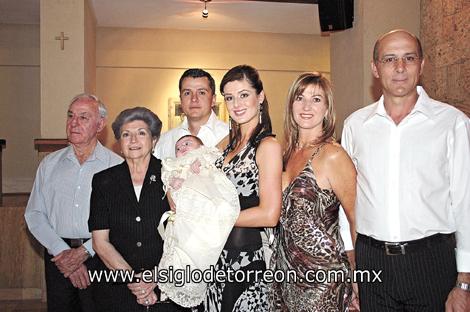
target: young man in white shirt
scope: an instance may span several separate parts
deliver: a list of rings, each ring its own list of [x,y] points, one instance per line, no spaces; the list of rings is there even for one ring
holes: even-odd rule
[[[228,125],[218,119],[212,109],[216,104],[215,83],[213,77],[207,72],[201,69],[195,68],[185,70],[179,81],[179,86],[181,105],[185,117],[181,125],[168,131],[162,135],[157,143],[154,154],[157,158],[162,159],[169,157],[175,158],[175,144],[182,136],[190,134],[196,136],[201,139],[205,146],[211,147],[215,146],[224,138],[228,135]]]
[[[356,210],[356,227],[358,234],[356,245],[356,264],[358,270],[374,270],[380,273],[380,282],[359,284],[359,297],[362,311],[469,311],[470,307],[470,162],[470,126],[468,117],[450,105],[433,100],[426,93],[422,87],[417,86],[424,64],[423,52],[418,38],[405,30],[394,30],[380,37],[375,44],[372,65],[372,73],[380,82],[383,94],[379,101],[355,112],[345,122],[342,143],[357,167],[358,175]]]

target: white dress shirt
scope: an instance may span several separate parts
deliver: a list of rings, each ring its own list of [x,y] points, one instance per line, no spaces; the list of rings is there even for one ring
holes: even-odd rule
[[[379,101],[355,112],[345,122],[342,139],[342,144],[351,157],[358,171],[357,183],[356,218],[357,232],[383,241],[398,242],[419,239],[438,233],[455,233],[457,242],[456,256],[458,272],[470,272],[470,124],[467,116],[452,106],[430,99],[422,87],[416,87],[419,97],[412,111],[397,126],[386,112],[382,96]]]
[[[38,168],[32,191],[25,212],[25,218],[30,231],[39,242],[54,256],[65,250],[70,248],[61,238],[91,238],[88,228],[88,224],[91,190],[91,183],[93,175],[98,172],[122,162],[122,158],[110,150],[104,147],[98,142],[93,152],[81,166],[75,155],[72,145],[47,155],[41,162]],[[84,247],[93,255],[92,240],[90,239],[84,243]]]
[[[181,125],[162,134],[156,145],[154,156],[161,160],[169,157],[175,158],[175,144],[182,136],[192,134],[189,130],[187,118],[185,117]],[[222,139],[228,135],[229,131],[227,124],[219,120],[213,111],[212,111],[207,123],[202,126],[196,136],[201,139],[205,146],[210,147],[216,146]]]

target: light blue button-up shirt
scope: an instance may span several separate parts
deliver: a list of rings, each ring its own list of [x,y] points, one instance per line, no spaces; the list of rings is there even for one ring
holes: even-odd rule
[[[60,238],[91,238],[84,243],[84,247],[93,255],[91,235],[88,229],[88,224],[92,178],[94,174],[122,162],[122,158],[110,150],[104,147],[98,142],[93,152],[84,163],[80,165],[71,145],[65,148],[47,155],[41,162],[38,168],[32,191],[26,209],[25,218],[30,231],[41,244],[54,256],[65,250],[71,248]]]

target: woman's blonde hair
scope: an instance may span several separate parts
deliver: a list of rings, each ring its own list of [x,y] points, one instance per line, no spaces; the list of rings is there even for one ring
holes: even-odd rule
[[[294,81],[289,90],[286,106],[284,124],[284,128],[285,142],[286,146],[283,158],[284,164],[285,165],[296,147],[299,139],[299,128],[294,119],[293,112],[293,104],[296,98],[303,93],[306,88],[311,85],[320,87],[323,91],[326,97],[327,111],[322,123],[322,135],[315,141],[311,144],[317,144],[329,141],[334,140],[335,122],[335,112],[333,102],[333,95],[331,85],[329,81],[325,76],[318,72],[310,72],[308,73],[303,73]]]

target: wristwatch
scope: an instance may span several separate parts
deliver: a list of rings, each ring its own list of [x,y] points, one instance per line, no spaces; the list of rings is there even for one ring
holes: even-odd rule
[[[82,245],[82,246],[84,250],[87,255],[87,258],[91,258],[93,256],[91,254],[86,247]],[[468,284],[467,285],[468,287]]]
[[[467,292],[470,292],[470,285],[469,283],[461,282],[457,282],[456,286],[455,287],[463,290]]]

